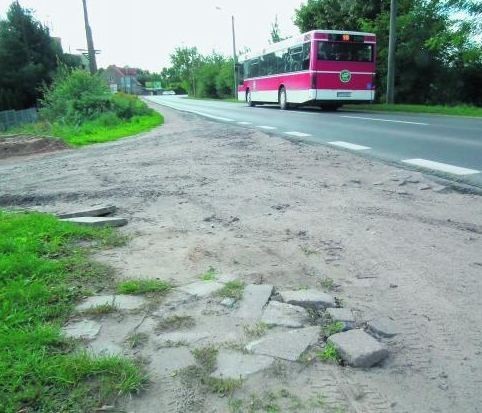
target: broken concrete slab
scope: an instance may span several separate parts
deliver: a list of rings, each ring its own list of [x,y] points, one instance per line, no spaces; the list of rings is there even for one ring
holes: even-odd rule
[[[389,338],[394,336],[398,333],[397,328],[393,321],[386,317],[381,317],[369,321],[367,324],[368,330],[374,335],[378,337],[382,337]]]
[[[260,355],[245,354],[226,350],[221,350],[218,355],[217,360],[217,369],[210,375],[213,377],[223,379],[244,379],[248,376],[268,368],[273,364],[274,360],[272,357]]]
[[[119,344],[113,342],[109,342],[97,340],[88,345],[87,349],[91,352],[96,355],[102,356],[113,355],[122,355],[124,350]]]
[[[354,328],[355,323],[355,319],[353,314],[350,309],[342,308],[328,308],[327,313],[334,322],[341,322],[344,326],[343,331],[346,331],[350,329]]]
[[[164,348],[154,353],[151,357],[151,362],[148,368],[152,377],[167,376],[172,372],[196,364],[195,360],[190,350],[186,347],[174,347],[172,348]]]
[[[199,298],[203,298],[209,296],[223,288],[224,284],[214,281],[198,281],[193,283],[182,286],[176,289],[180,291]]]
[[[245,288],[242,300],[241,300],[239,308],[236,315],[241,318],[255,320],[261,318],[263,309],[268,301],[273,291],[273,286],[268,284],[248,284]]]
[[[145,305],[147,301],[144,297],[140,296],[132,295],[116,295],[114,300],[114,304],[118,310],[123,311],[134,310],[140,308]]]
[[[75,311],[82,312],[92,309],[96,307],[107,305],[114,305],[114,295],[99,295],[97,296],[92,296],[87,298],[80,304],[75,307]]]
[[[300,328],[304,326],[308,318],[308,312],[302,307],[270,300],[263,313],[261,321],[269,326],[276,326],[292,328]]]
[[[345,332],[337,333],[329,337],[327,342],[332,344],[336,349],[344,361],[349,365],[355,367],[370,367],[380,362],[388,356],[388,351],[384,346],[371,336],[361,329],[356,329]]]
[[[115,206],[106,206],[102,207],[98,207],[67,213],[57,214],[57,218],[62,219],[80,217],[100,217],[115,213],[117,209]]]
[[[95,338],[99,332],[101,328],[101,324],[95,321],[89,320],[80,320],[82,321],[73,322],[63,327],[62,331],[64,332],[65,336],[70,338],[79,339],[91,340]]]
[[[320,327],[314,326],[271,334],[259,340],[253,341],[246,346],[246,350],[255,354],[265,355],[291,361],[297,361],[302,354],[309,346],[313,345],[318,341],[320,334]]]
[[[222,305],[229,308],[235,307],[234,306],[236,302],[236,299],[230,297],[226,297],[219,303]]]
[[[128,223],[127,219],[114,217],[76,217],[72,218],[59,219],[61,220],[59,221],[75,223],[88,226],[97,227],[118,227],[126,225]]]
[[[336,305],[335,299],[330,295],[318,290],[314,289],[305,289],[301,290],[283,291],[278,293],[284,302],[295,305],[307,308],[322,309],[322,308],[335,307]]]
[[[209,335],[208,333],[196,332],[179,332],[170,332],[159,335],[154,341],[154,342],[158,348],[165,347],[174,347],[184,345],[188,345],[197,344],[208,339]]]

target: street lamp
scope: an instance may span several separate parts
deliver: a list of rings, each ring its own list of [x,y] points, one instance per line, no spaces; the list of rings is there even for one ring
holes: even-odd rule
[[[234,97],[237,101],[238,96],[237,89],[237,55],[236,51],[235,32],[235,20],[234,15],[231,15],[232,31],[232,36],[233,58],[233,71],[234,87],[233,92],[234,90]],[[216,6],[217,10],[221,11],[223,10],[220,6]]]

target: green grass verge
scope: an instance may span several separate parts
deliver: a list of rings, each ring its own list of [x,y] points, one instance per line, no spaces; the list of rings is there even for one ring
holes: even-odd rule
[[[110,116],[102,116],[97,119],[85,122],[78,126],[60,124],[60,123],[49,124],[40,122],[33,124],[27,124],[13,130],[9,133],[22,133],[40,136],[50,136],[59,138],[73,146],[80,146],[111,141],[150,130],[164,123],[164,119],[162,115],[154,111],[151,115],[135,116],[127,121],[123,121],[118,118]]]
[[[132,294],[137,295],[149,293],[164,293],[170,290],[173,287],[168,283],[161,280],[128,280],[122,282],[118,284],[117,289],[118,294]]]
[[[61,327],[72,313],[74,304],[85,292],[85,288],[92,284],[104,283],[108,272],[105,267],[94,265],[89,261],[85,247],[80,247],[80,241],[89,241],[91,245],[109,247],[123,242],[112,229],[95,229],[62,222],[50,215],[35,213],[15,213],[0,211],[0,412],[85,412],[111,402],[119,395],[138,391],[145,381],[141,370],[134,362],[118,357],[95,357],[80,351],[74,341],[65,339],[61,333]]]
[[[480,107],[464,105],[451,106],[433,105],[420,105],[398,104],[361,104],[357,105],[344,105],[344,108],[356,110],[365,110],[385,112],[395,112],[418,113],[436,114],[458,116],[482,117],[482,108]]]
[[[183,98],[186,99],[194,100],[215,101],[221,102],[240,103],[246,103],[243,101],[241,101],[237,99],[231,98],[207,98],[195,97],[187,96]]]

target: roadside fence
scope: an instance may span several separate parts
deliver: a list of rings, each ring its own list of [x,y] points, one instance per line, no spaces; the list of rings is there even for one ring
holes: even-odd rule
[[[29,108],[31,109],[17,110],[12,110],[0,111],[0,131],[5,131],[11,128],[22,124],[35,122],[38,118],[37,108]]]

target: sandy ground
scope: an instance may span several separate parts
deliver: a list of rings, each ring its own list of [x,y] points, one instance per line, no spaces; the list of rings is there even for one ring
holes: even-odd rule
[[[170,280],[179,285],[196,279],[211,266],[221,273],[233,273],[248,282],[272,283],[278,288],[320,287],[322,280],[329,276],[339,287],[335,294],[365,320],[381,314],[393,318],[400,333],[386,342],[391,356],[380,366],[366,371],[317,363],[306,366],[289,366],[284,386],[307,399],[321,393],[327,400],[326,412],[339,407],[346,412],[482,412],[482,200],[478,196],[418,189],[431,181],[425,176],[321,146],[308,145],[253,130],[203,120],[195,116],[162,108],[167,124],[139,137],[44,156],[0,160],[0,205],[60,212],[104,204],[118,205],[119,215],[129,218],[129,225],[122,230],[134,237],[127,246],[95,257],[117,268],[119,278],[149,277]],[[144,412],[171,411],[167,398],[180,397],[173,378],[168,376],[156,380],[150,390],[129,402],[126,411]],[[278,386],[278,378],[259,374],[248,380],[235,397]],[[197,411],[228,411],[227,400],[208,394]]]

